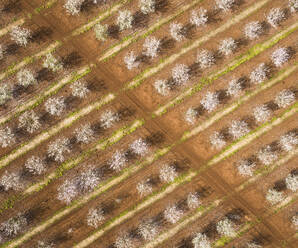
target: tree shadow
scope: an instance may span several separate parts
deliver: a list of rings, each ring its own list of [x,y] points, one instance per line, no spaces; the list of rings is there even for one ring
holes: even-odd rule
[[[113,24],[113,25],[108,26],[107,32],[107,36],[109,36],[111,38],[115,39],[119,39],[119,37],[120,29],[118,25]]]
[[[107,88],[105,85],[104,81],[103,80],[99,80],[93,79],[95,80],[90,80],[92,81],[87,83],[87,87],[90,91],[94,91],[98,92],[104,90],[108,89]]]
[[[165,137],[163,133],[158,131],[159,132],[154,132],[156,133],[151,134],[145,138],[145,142],[150,146],[155,146],[160,144],[164,142],[165,141]]]
[[[5,49],[5,54],[10,55],[15,55],[18,51],[20,49],[20,45],[19,47],[16,43],[10,43],[12,44],[8,44]]]
[[[117,112],[118,115],[121,121],[126,120],[131,117],[136,113],[136,110],[131,108],[125,107],[121,107]]]
[[[158,12],[164,13],[168,11],[169,9],[169,7],[170,5],[168,0],[156,0],[155,3],[155,11]]]
[[[36,79],[38,82],[45,81],[50,81],[54,79],[54,77],[55,77],[53,72],[46,68],[43,68],[37,72]]]
[[[143,28],[148,26],[149,19],[149,15],[147,15],[143,13],[139,10],[138,11],[134,13],[133,17],[133,21],[132,24],[133,28]]]
[[[23,8],[22,7],[22,3],[21,5],[20,0],[13,0],[9,1],[6,5],[5,3],[2,9],[1,8],[2,12],[7,13],[16,13],[14,14],[21,12]]]
[[[62,57],[62,62],[64,66],[64,68],[68,69],[70,68],[74,68],[72,67],[78,66],[82,63],[83,59],[79,54],[79,53],[75,51],[73,52],[72,52],[63,58]]]
[[[36,42],[40,44],[42,42],[47,41],[45,40],[49,37],[50,38],[53,32],[51,28],[47,27],[41,27],[39,28],[35,31],[33,33],[31,37],[30,36],[30,40],[33,42]]]

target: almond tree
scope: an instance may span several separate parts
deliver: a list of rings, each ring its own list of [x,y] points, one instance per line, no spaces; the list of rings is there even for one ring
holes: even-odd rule
[[[141,138],[140,138],[136,140],[129,146],[129,147],[134,154],[138,155],[143,156],[147,153],[148,153],[149,148],[147,143],[146,142],[146,141]]]
[[[221,41],[219,47],[219,52],[225,55],[226,56],[230,55],[231,54],[235,51],[237,47],[237,43],[234,39],[230,37],[231,38],[227,38]]]
[[[285,198],[284,194],[283,193],[283,192],[276,191],[275,189],[269,189],[266,195],[266,200],[268,201],[273,205],[274,205],[284,200]]]
[[[192,245],[193,243],[194,248],[211,248],[211,243],[206,235],[201,233],[197,233],[192,240]]]
[[[110,110],[105,111],[103,114],[102,114],[100,118],[101,126],[102,127],[105,129],[112,127],[114,123],[119,121],[120,119],[119,115]]]
[[[5,172],[1,178],[0,181],[0,185],[5,189],[3,190],[7,191],[11,189],[17,191],[22,190],[23,186],[22,180],[20,175],[21,174],[17,172],[13,172],[9,173],[8,171],[5,171]]]
[[[250,130],[247,123],[244,121],[233,120],[229,128],[229,132],[235,140],[238,139],[243,136],[250,132]]]
[[[71,203],[71,202],[78,194],[79,193],[76,185],[73,181],[66,179],[62,185],[58,188],[58,197],[57,195],[58,200],[65,202],[67,204]]]
[[[25,168],[31,173],[35,175],[40,175],[46,171],[46,166],[42,160],[39,157],[33,156],[28,159],[27,160],[25,164]]]
[[[154,37],[147,37],[143,45],[143,50],[144,48],[143,54],[146,56],[153,58],[157,57],[158,53],[159,52],[161,43],[160,40]]]
[[[298,215],[294,215],[291,220],[292,224],[294,225],[295,229],[298,229]]]
[[[120,151],[116,151],[113,155],[109,162],[109,164],[110,168],[118,172],[121,171],[127,161],[127,159],[125,155],[126,154]]]
[[[293,11],[293,13],[298,11],[298,0],[289,0],[289,7],[291,11],[292,13]]]
[[[289,106],[295,102],[295,97],[296,99],[294,92],[288,89],[285,89],[278,93],[279,94],[275,97],[274,101],[278,106],[280,108],[284,108],[288,106]]]
[[[264,30],[262,24],[258,21],[253,21],[245,25],[244,30],[244,32],[245,36],[251,40],[253,40],[259,38],[264,32]]]
[[[226,144],[226,142],[223,135],[216,131],[216,132],[213,133],[210,137],[210,142],[213,148],[218,149],[218,150],[223,148]]]
[[[28,132],[32,134],[33,133],[38,129],[42,126],[41,125],[39,121],[39,118],[33,110],[29,110],[25,112],[19,117],[19,123],[18,127],[21,128],[23,128]]]
[[[294,132],[290,132],[280,137],[279,143],[281,147],[284,151],[288,152],[294,149],[297,144],[298,146],[298,138],[296,133]]]
[[[141,11],[143,14],[147,14],[154,13],[155,11],[155,4],[156,6],[155,0],[140,0],[139,2],[139,6]]]
[[[208,68],[215,64],[215,57],[213,53],[214,52],[209,51],[205,49],[202,50],[197,53],[197,58],[196,62],[199,63],[201,68],[204,69]]]
[[[15,216],[10,218],[6,221],[0,224],[0,232],[9,238],[17,235],[24,231],[24,229],[28,224],[28,222],[26,218],[23,214],[20,213]]]
[[[280,23],[281,22],[286,19],[285,12],[280,8],[275,8],[271,9],[267,16],[267,20],[270,25],[272,25],[274,28],[278,28],[277,27]]]
[[[97,40],[104,41],[107,39],[107,34],[108,26],[107,24],[103,24],[97,23],[94,27],[95,36]]]
[[[279,48],[274,51],[271,56],[271,59],[275,66],[280,67],[290,59],[290,56],[289,49],[282,47],[284,48]]]
[[[256,163],[248,160],[242,160],[238,163],[237,167],[239,174],[243,176],[253,176],[254,171],[256,166]]]
[[[190,70],[186,65],[182,64],[177,64],[172,70],[172,75],[174,82],[178,85],[182,85],[186,83],[189,79],[189,72]]]
[[[64,155],[66,154],[64,153],[69,153],[71,152],[68,146],[69,145],[69,141],[68,139],[63,137],[63,138],[56,139],[55,141],[49,144],[48,149],[48,153],[49,157],[51,157],[57,162],[63,162],[65,159]]]
[[[84,82],[77,80],[79,81],[75,81],[70,87],[72,90],[72,95],[76,97],[82,98],[86,97],[86,95],[90,92],[89,90],[86,86]]]
[[[191,107],[191,108],[188,109],[185,114],[185,119],[188,123],[193,124],[195,123],[198,113],[198,111]]]
[[[155,80],[154,87],[159,94],[163,96],[165,96],[169,94],[170,92],[170,87],[167,82],[168,81],[162,80],[157,80],[156,82]]]
[[[290,173],[286,178],[285,180],[286,186],[288,189],[294,192],[296,192],[298,189],[298,174],[292,173]]]
[[[82,143],[87,144],[91,142],[94,138],[94,132],[91,127],[90,123],[86,123],[88,124],[83,125],[80,127],[79,127],[74,131],[76,138],[77,141]]]
[[[50,53],[46,54],[46,55],[45,59],[43,63],[43,67],[44,67],[55,72],[62,69],[63,68],[63,64],[57,59],[51,54],[53,53]]]
[[[0,144],[2,148],[5,148],[14,144],[16,140],[15,139],[15,135],[14,135],[9,127],[4,127],[6,128],[1,128],[0,131]]]
[[[87,220],[87,225],[93,227],[93,228],[97,228],[101,222],[105,219],[103,210],[99,207],[95,208],[93,208],[88,211]]]
[[[5,104],[8,100],[12,99],[12,91],[10,86],[6,84],[1,84],[0,87],[0,105],[1,105]]]
[[[187,205],[189,209],[196,209],[201,203],[201,202],[198,195],[196,194],[198,193],[189,193],[187,196]]]
[[[218,94],[214,92],[210,92],[208,91],[205,96],[200,102],[204,109],[206,109],[208,113],[209,113],[216,109],[216,108],[219,104]]]
[[[216,225],[216,229],[218,233],[222,236],[229,237],[235,237],[237,233],[236,234],[235,225],[230,219],[226,218],[223,218],[225,219],[219,221]]]
[[[127,53],[124,58],[124,63],[125,63],[128,70],[132,70],[133,68],[137,68],[140,64],[140,63],[137,59],[137,57],[132,50],[131,52]]]
[[[234,6],[235,2],[235,0],[216,0],[216,3],[217,7],[225,12],[229,11]]]
[[[15,42],[20,46],[26,46],[28,44],[29,40],[30,36],[31,38],[31,33],[29,29],[18,27],[20,26],[15,26],[17,27],[12,28],[10,35],[11,35],[11,39]]]
[[[117,19],[117,24],[119,27],[120,31],[124,31],[123,30],[132,28],[133,18],[133,17],[130,11],[126,10],[122,10],[124,11],[119,11],[119,15]]]
[[[264,104],[259,106],[258,106],[253,109],[253,114],[256,121],[261,123],[267,121],[271,115],[272,114],[270,109],[265,105]]]
[[[184,38],[183,29],[183,25],[180,23],[173,22],[175,23],[171,23],[170,28],[170,33],[173,39],[174,39],[179,42],[183,40]]]
[[[99,175],[96,173],[94,169],[91,168],[81,173],[79,177],[74,180],[77,181],[77,185],[78,189],[81,193],[91,192],[95,187],[97,187],[101,179]]]
[[[260,63],[250,74],[250,79],[252,83],[258,84],[264,82],[267,78],[268,72],[269,74],[269,68],[264,64],[266,63]]]
[[[37,248],[54,248],[54,243],[52,242],[38,241]]]
[[[257,157],[260,162],[265,165],[269,165],[273,163],[278,157],[277,153],[274,151],[270,145],[267,145],[259,150],[257,154]]]
[[[137,190],[141,197],[143,197],[152,193],[153,189],[149,179],[141,181],[137,185]]]
[[[47,112],[52,115],[60,116],[62,114],[66,107],[65,105],[64,98],[62,97],[54,97],[50,98],[46,101],[45,106]]]
[[[72,15],[78,15],[81,9],[81,6],[85,0],[66,0],[65,4],[64,5],[65,10],[66,8],[67,13],[71,14]]]
[[[131,238],[128,233],[125,233],[121,235],[122,236],[117,237],[115,242],[114,245],[117,248],[131,248],[135,247]]]
[[[242,88],[240,80],[238,80],[234,79],[230,81],[228,86],[227,93],[230,96],[236,97],[239,96],[242,90]]]
[[[159,177],[161,180],[162,181],[168,183],[173,182],[178,175],[178,173],[176,171],[175,167],[170,165],[163,165],[160,170],[159,173]]]
[[[1,61],[4,57],[5,51],[4,46],[0,44],[0,59]]]
[[[145,241],[149,241],[154,240],[154,239],[158,234],[159,230],[158,229],[157,223],[156,225],[152,220],[146,220],[148,221],[143,221],[139,226],[137,230],[139,234]]]
[[[183,215],[184,214],[182,210],[180,209],[175,205],[170,205],[172,206],[168,206],[164,211],[164,218],[169,222],[172,224],[175,224]]]
[[[206,25],[206,24],[208,20],[207,10],[202,8],[201,8],[197,11],[195,11],[195,10],[191,12],[190,23],[196,26],[197,27],[203,26]]]
[[[24,86],[24,87],[28,87],[28,86],[36,83],[37,81],[34,76],[32,72],[31,71],[27,69],[23,69],[18,72],[16,77],[17,77],[18,84]]]
[[[246,245],[247,248],[261,248],[264,246],[260,245],[254,241],[250,241],[252,242],[248,242]]]

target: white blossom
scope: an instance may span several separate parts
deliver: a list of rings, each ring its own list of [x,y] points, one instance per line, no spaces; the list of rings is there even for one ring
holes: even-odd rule
[[[235,0],[216,0],[216,4],[218,8],[226,12],[230,10],[233,6],[235,4]]]
[[[275,66],[280,67],[290,59],[290,56],[289,49],[282,47],[284,48],[279,48],[274,51],[271,56],[271,59]]]
[[[298,189],[298,176],[297,174],[293,174],[291,173],[286,177],[285,181],[286,183],[286,187],[290,190],[294,192],[296,192]]]
[[[264,64],[266,63],[260,63],[250,74],[250,78],[251,82],[258,84],[263,82],[267,79],[267,75],[269,72],[269,68]]]
[[[22,86],[26,87],[32,84],[35,84],[37,82],[33,74],[30,70],[26,69],[22,69],[24,70],[19,71],[16,76],[17,78],[18,84],[22,85]]]
[[[257,154],[257,158],[259,159],[261,163],[265,165],[269,165],[273,163],[278,157],[277,153],[273,151],[270,145],[268,145],[259,150]]]
[[[72,14],[70,15],[75,15],[79,14],[80,10],[81,10],[81,6],[85,0],[66,0],[65,4],[64,5],[65,10],[66,8],[67,13]]]
[[[262,248],[263,246],[256,243],[257,242],[252,241],[246,244],[246,246],[248,248]]]
[[[185,119],[188,123],[193,124],[195,123],[198,113],[198,111],[193,108],[189,108],[186,112],[185,115]]]
[[[293,12],[297,12],[298,10],[298,0],[289,0],[289,7],[292,13]]]
[[[119,15],[117,19],[117,23],[119,27],[120,31],[122,31],[126,29],[132,28],[133,17],[130,11],[126,10],[122,10],[124,11],[119,11]]]
[[[114,244],[116,248],[132,248],[134,247],[132,239],[128,236],[130,235],[126,233],[121,236],[116,238],[116,240]]]
[[[95,36],[97,40],[104,41],[107,39],[107,34],[108,26],[107,24],[103,24],[103,25],[99,23],[97,23],[94,27]]]
[[[253,114],[256,121],[261,123],[267,121],[271,115],[271,111],[267,106],[263,104],[263,105],[258,106],[253,109]]]
[[[38,241],[37,248],[54,248],[54,244],[55,243],[51,242]]]
[[[139,6],[142,13],[145,14],[154,13],[155,11],[155,0],[140,0],[139,2]]]
[[[14,144],[15,142],[15,137],[10,128],[8,127],[4,127],[6,128],[1,128],[0,131],[0,143],[2,148],[5,148]]]
[[[165,80],[157,80],[156,82],[155,80],[154,87],[158,93],[164,96],[168,95],[170,91],[170,87]]]
[[[58,61],[59,60],[55,58],[52,54],[53,53],[47,53],[45,59],[43,63],[43,67],[44,67],[53,71],[54,72],[55,72],[63,68],[63,67],[62,63]]]
[[[266,195],[266,200],[270,202],[273,206],[274,205],[284,200],[285,197],[283,193],[284,192],[280,192],[273,189],[269,189]]]
[[[170,28],[170,33],[173,38],[174,39],[179,42],[183,40],[184,39],[183,28],[182,24],[180,23],[173,22],[175,23],[171,23]]]
[[[208,91],[205,96],[200,102],[201,104],[209,113],[216,109],[216,108],[219,104],[218,94],[214,92],[210,92]]]
[[[39,118],[33,110],[29,110],[20,115],[19,120],[19,128],[23,128],[28,132],[32,134],[34,132],[41,127],[41,125],[39,121]]]
[[[11,39],[17,43],[18,45],[22,46],[26,46],[28,43],[31,36],[30,30],[25,28],[22,28],[18,26],[15,26],[11,31],[10,36],[11,34]]]
[[[254,170],[256,166],[256,164],[257,163],[246,160],[242,160],[238,163],[237,167],[239,174],[243,176],[253,176]]]
[[[2,176],[0,180],[0,185],[2,185],[3,186],[5,191],[7,191],[11,189],[17,191],[21,190],[23,187],[24,186],[21,180],[20,173],[14,172],[8,173],[10,172],[6,171],[5,172]]]
[[[189,193],[187,197],[187,205],[189,209],[196,209],[201,203],[199,198],[197,194],[195,193]]]
[[[100,178],[95,171],[91,168],[86,171],[82,172],[80,176],[77,179],[77,184],[80,191],[83,192],[83,193],[92,191],[98,185],[100,181]]]
[[[4,57],[5,51],[4,46],[0,44],[0,59],[1,61]]]
[[[23,215],[19,213],[19,214],[15,216],[10,218],[6,221],[0,224],[0,230],[5,236],[10,237],[14,236],[22,232],[27,225],[28,224],[27,220],[24,215]]]
[[[227,38],[225,39],[220,42],[219,49],[220,53],[221,53],[227,56],[228,55],[232,54],[236,49],[237,48],[237,44],[235,40],[232,38]]]
[[[296,98],[294,92],[288,89],[285,89],[278,93],[279,94],[275,97],[274,101],[278,106],[280,108],[284,108],[294,103]]]
[[[219,234],[223,236],[230,237],[234,237],[236,236],[236,232],[234,223],[230,220],[228,218],[224,218],[224,219],[219,221],[216,225],[216,229]]]
[[[235,140],[238,139],[243,136],[250,132],[250,130],[247,123],[244,121],[233,120],[230,125],[229,130],[229,132]]]
[[[160,170],[159,174],[160,180],[164,182],[169,183],[175,180],[175,179],[178,175],[178,173],[176,171],[175,167],[170,165],[163,165]]]
[[[45,105],[46,111],[52,115],[60,116],[62,114],[66,107],[65,105],[64,98],[62,97],[51,97],[53,98],[49,98],[45,103]]]
[[[10,86],[6,84],[1,84],[0,87],[0,105],[4,104],[5,103],[10,99],[12,98],[12,91]]]
[[[145,221],[141,223],[138,228],[138,232],[145,241],[149,241],[154,240],[158,233],[158,226],[151,221]]]
[[[133,153],[137,154],[138,155],[144,156],[147,152],[148,153],[149,148],[147,143],[141,138],[140,138],[136,140],[129,146]]]
[[[65,153],[70,153],[70,149],[68,148],[69,142],[70,141],[66,138],[60,138],[58,139],[57,139],[53,142],[49,144],[48,149],[48,155],[58,162],[63,162],[65,158],[64,157]]]
[[[176,205],[172,205],[168,207],[164,210],[164,218],[169,222],[172,224],[176,223],[183,215],[183,211],[179,209],[178,209]]]
[[[224,136],[218,132],[217,131],[213,133],[210,137],[210,142],[212,146],[216,149],[221,149],[226,145],[226,141],[224,140]]]
[[[80,81],[75,81],[70,87],[72,90],[72,95],[76,97],[82,98],[87,97],[85,96],[89,93],[89,89],[86,87],[85,83],[84,83]]]
[[[90,124],[88,123],[84,125],[83,125],[80,127],[79,127],[74,131],[77,141],[86,144],[90,143],[94,138],[94,133],[92,129]]]
[[[133,51],[132,51],[128,53],[127,53],[124,58],[124,63],[125,63],[128,70],[132,70],[133,68],[137,68],[139,66],[140,62],[136,60],[138,59],[137,58]]]
[[[231,96],[236,97],[240,95],[242,89],[241,82],[238,80],[234,79],[230,81],[228,86],[227,93],[227,94]]]
[[[259,21],[253,21],[247,24],[246,23],[244,30],[245,36],[251,40],[256,39],[260,37],[260,35],[262,35],[264,31],[262,25]]]
[[[194,247],[195,248],[211,248],[211,243],[206,235],[201,233],[197,233],[193,239],[192,238],[192,243]]]
[[[75,182],[71,181],[67,179],[66,179],[62,185],[58,188],[58,200],[62,201],[68,204],[75,198],[78,194],[77,186],[76,186]]]
[[[110,168],[118,172],[121,171],[127,161],[127,159],[124,153],[120,151],[116,151],[113,155],[109,162],[109,164]]]
[[[149,179],[141,181],[137,185],[137,190],[141,197],[145,196],[152,193],[153,189],[151,184],[149,180]]]
[[[201,68],[204,69],[208,68],[215,64],[215,58],[213,52],[209,51],[205,49],[204,49],[200,51],[199,51],[197,55],[197,63],[199,63]]]
[[[182,85],[186,83],[189,79],[189,72],[190,70],[186,65],[182,64],[177,64],[172,70],[172,75],[173,79],[177,85]]]
[[[285,13],[282,9],[278,8],[274,8],[272,9],[271,9],[267,16],[267,20],[270,25],[271,25],[275,28],[277,28],[277,27],[281,21],[282,22],[285,18]]]
[[[295,132],[291,132],[286,134],[282,136],[281,137],[279,142],[281,146],[281,147],[283,150],[288,152],[294,149],[295,146],[298,145],[298,138]]]
[[[101,222],[105,219],[103,210],[100,208],[93,208],[88,211],[87,220],[87,225],[93,227],[93,228],[97,228]]]
[[[153,58],[157,57],[158,52],[160,48],[161,43],[160,40],[154,37],[147,37],[143,45],[144,50],[143,54],[149,57]]]
[[[31,173],[36,175],[40,175],[46,171],[46,166],[40,158],[35,156],[33,156],[28,159],[27,160],[25,164],[25,168]]]
[[[198,27],[203,26],[207,23],[208,19],[207,10],[202,8],[201,8],[197,11],[195,11],[195,10],[191,12],[190,23]]]
[[[295,229],[298,229],[298,215],[294,215],[291,220],[293,225],[294,225]]]
[[[120,118],[118,114],[113,112],[114,111],[108,110],[106,111],[102,114],[100,118],[101,126],[105,129],[112,127],[114,123],[120,120]]]

